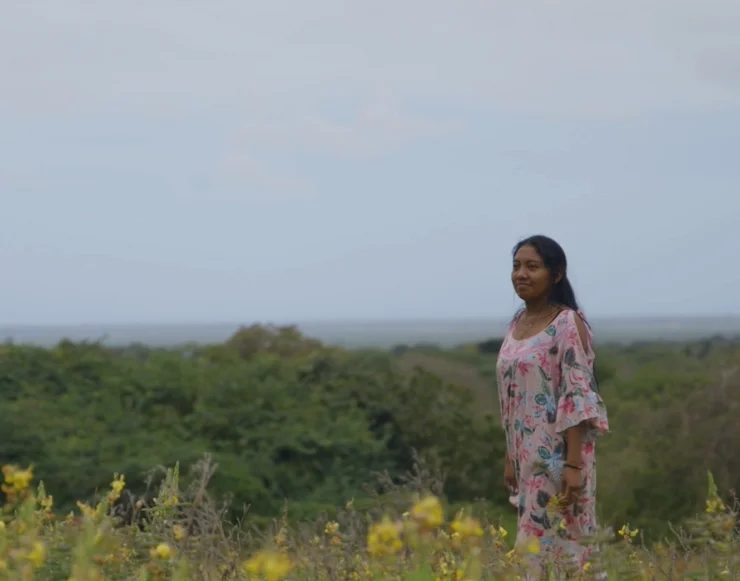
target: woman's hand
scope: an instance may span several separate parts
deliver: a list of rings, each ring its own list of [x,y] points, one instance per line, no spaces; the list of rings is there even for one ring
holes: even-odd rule
[[[584,487],[582,473],[579,468],[572,466],[564,466],[563,471],[561,492],[562,504],[564,506],[570,506],[577,501]]]
[[[512,495],[518,493],[518,488],[516,476],[513,464],[507,454],[505,460],[504,485]]]

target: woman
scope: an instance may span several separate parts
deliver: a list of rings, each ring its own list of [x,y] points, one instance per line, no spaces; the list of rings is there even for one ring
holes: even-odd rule
[[[549,555],[559,561],[564,558],[569,567],[583,565],[589,551],[580,543],[584,536],[595,534],[595,437],[608,430],[607,414],[593,375],[594,355],[591,332],[578,305],[567,275],[567,259],[559,243],[545,236],[538,235],[523,240],[514,248],[512,282],[524,305],[511,322],[498,356],[497,377],[502,420],[507,444],[505,483],[511,493],[511,501],[518,509],[517,544],[530,543],[533,536],[539,538],[540,556]]]

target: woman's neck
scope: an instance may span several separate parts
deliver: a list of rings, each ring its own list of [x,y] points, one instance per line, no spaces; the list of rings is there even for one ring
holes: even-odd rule
[[[534,301],[529,302],[525,302],[525,309],[527,314],[532,315],[538,315],[543,313],[549,308],[554,307],[546,297],[545,299]]]

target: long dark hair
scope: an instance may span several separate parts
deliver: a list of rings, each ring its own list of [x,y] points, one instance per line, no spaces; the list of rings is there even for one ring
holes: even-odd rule
[[[579,307],[573,288],[567,276],[567,259],[564,250],[555,240],[543,235],[533,235],[516,244],[512,252],[513,256],[524,246],[531,246],[538,254],[549,271],[553,282],[549,298],[550,303],[565,306],[577,312]],[[558,275],[561,275],[560,281],[554,282]]]

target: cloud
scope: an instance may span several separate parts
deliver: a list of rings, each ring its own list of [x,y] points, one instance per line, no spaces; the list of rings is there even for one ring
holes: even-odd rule
[[[568,116],[624,116],[668,110],[701,111],[739,106],[740,96],[736,65],[706,74],[707,62],[736,62],[740,49],[740,4],[734,0],[629,0],[609,4],[580,0],[558,3],[422,0],[361,4],[336,0],[253,2],[222,0],[218,3],[133,0],[124,4],[39,1],[9,3],[0,24],[0,106],[20,114],[86,114],[103,111],[144,116],[227,115],[246,123],[287,112],[333,148],[342,132],[312,119],[321,108],[365,99],[381,86],[401,102],[456,107],[474,107],[509,113]]]
[[[462,129],[463,124],[458,121],[427,117],[404,111],[398,102],[391,95],[377,95],[348,119],[341,120],[334,116],[312,113],[269,120],[258,120],[248,124],[236,138],[237,142],[253,147],[265,147],[282,150],[292,150],[345,157],[372,157],[390,152],[412,142],[443,136]]]
[[[283,196],[291,194],[304,197],[313,193],[313,187],[303,179],[277,175],[269,171],[257,152],[283,155],[292,152],[326,155],[342,158],[368,158],[389,154],[411,143],[444,136],[462,129],[462,122],[427,118],[403,111],[398,102],[389,95],[379,94],[345,121],[328,115],[306,114],[299,116],[257,120],[249,124],[234,136],[234,147],[226,153],[219,171],[220,176],[229,180],[240,180],[255,183]]]
[[[242,199],[247,196],[253,199],[256,193],[262,200],[279,201],[302,200],[311,198],[315,192],[312,186],[306,181],[302,179],[277,173],[266,164],[247,151],[232,151],[227,154],[214,170],[214,178],[220,192],[219,197],[224,197],[224,193],[233,199]],[[256,185],[260,192],[253,191]],[[247,187],[251,193],[246,193]]]
[[[672,112],[701,113],[740,108],[740,3],[734,0],[630,0],[607,4],[584,0],[556,3],[426,0],[382,1],[368,4],[336,0],[253,2],[222,0],[218,3],[132,0],[124,4],[39,0],[9,3],[0,22],[0,118],[39,123],[48,118],[91,122],[101,119],[157,124],[167,120],[223,128],[223,143],[214,144],[216,161],[209,160],[216,184],[236,194],[248,184],[275,198],[311,196],[312,185],[279,158],[294,152],[361,159],[381,155],[465,129],[461,121],[477,113],[574,119],[583,118],[611,119]]]

